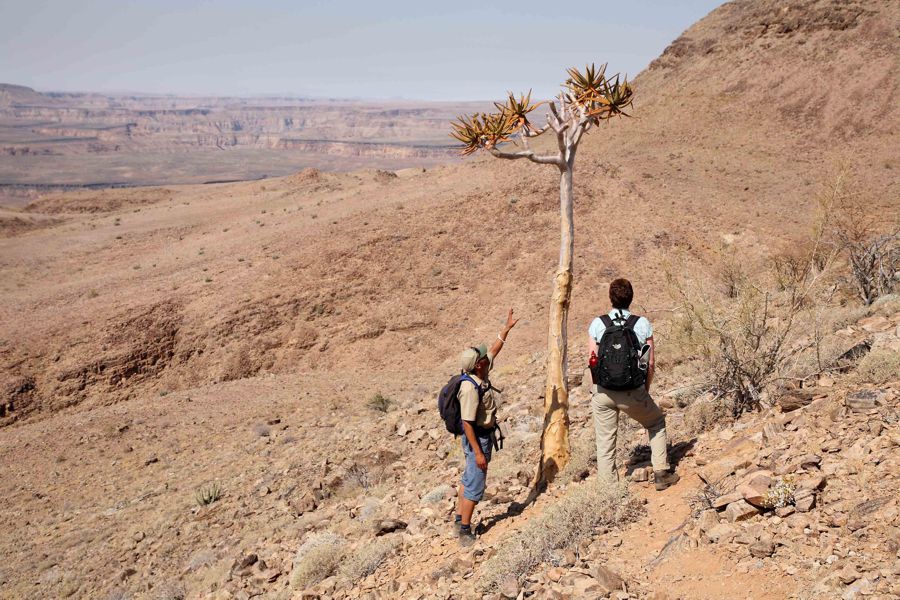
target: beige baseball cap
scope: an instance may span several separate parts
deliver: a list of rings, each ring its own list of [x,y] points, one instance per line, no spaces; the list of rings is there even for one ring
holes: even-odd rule
[[[482,345],[470,347],[461,352],[459,359],[459,365],[461,370],[465,372],[471,372],[474,368],[476,362],[487,355],[487,348],[486,344],[480,344]]]

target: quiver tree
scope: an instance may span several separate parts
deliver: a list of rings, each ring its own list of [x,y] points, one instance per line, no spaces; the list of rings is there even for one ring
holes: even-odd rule
[[[546,125],[536,126],[529,121],[529,114],[545,102],[531,104],[531,92],[517,98],[510,92],[505,103],[495,103],[497,112],[461,116],[453,125],[452,136],[464,144],[462,152],[465,156],[484,149],[497,158],[510,159],[527,159],[534,163],[556,166],[560,175],[560,251],[550,309],[546,384],[544,400],[544,422],[541,441],[541,459],[535,482],[538,487],[552,480],[569,460],[567,365],[567,317],[570,304],[573,280],[574,228],[573,219],[573,175],[576,153],[584,134],[604,121],[616,116],[627,115],[624,110],[632,105],[633,91],[626,78],[605,76],[606,64],[598,68],[591,64],[582,71],[575,68],[568,69],[568,77],[560,94],[547,102]],[[549,132],[556,136],[556,151],[539,155],[530,147],[529,140]],[[507,142],[518,145],[515,149],[500,149]]]

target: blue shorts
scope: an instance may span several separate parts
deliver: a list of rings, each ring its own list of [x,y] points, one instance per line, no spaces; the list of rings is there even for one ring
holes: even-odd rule
[[[475,454],[466,436],[462,435],[462,446],[465,457],[465,469],[462,475],[461,482],[464,488],[464,497],[474,502],[479,502],[482,498],[484,494],[486,486],[486,471],[482,471],[476,464],[475,459]],[[478,441],[482,451],[488,462],[490,462],[493,448],[490,436],[477,436]]]

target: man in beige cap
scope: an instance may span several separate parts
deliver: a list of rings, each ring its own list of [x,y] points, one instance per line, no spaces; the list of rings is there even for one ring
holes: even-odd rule
[[[462,545],[467,546],[474,542],[475,537],[471,529],[471,520],[475,506],[483,497],[486,485],[486,473],[495,442],[496,416],[499,394],[490,384],[488,377],[494,359],[503,347],[509,333],[519,319],[513,319],[513,310],[510,308],[505,326],[489,349],[485,344],[465,349],[460,356],[460,368],[463,373],[458,395],[463,428],[462,445],[466,463],[459,487],[456,520],[459,525],[459,538]]]

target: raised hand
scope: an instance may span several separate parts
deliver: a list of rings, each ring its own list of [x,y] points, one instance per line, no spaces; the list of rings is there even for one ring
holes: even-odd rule
[[[508,314],[505,328],[507,332],[513,328],[517,323],[519,319],[513,317],[513,310],[514,309],[510,308]]]

